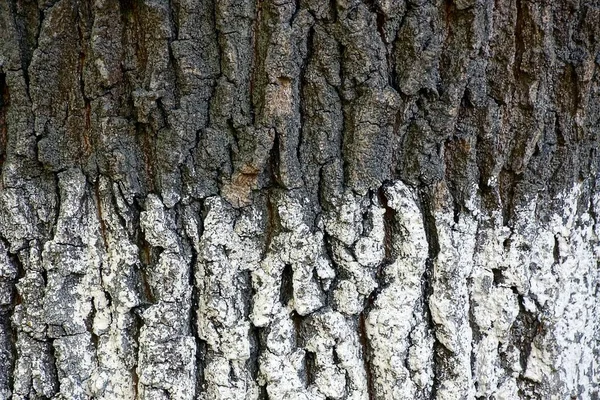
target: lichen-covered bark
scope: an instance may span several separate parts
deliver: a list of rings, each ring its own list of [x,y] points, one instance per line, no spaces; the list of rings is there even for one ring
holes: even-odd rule
[[[9,0],[0,2],[0,399],[112,399],[595,399],[600,395],[600,179],[600,5],[599,1],[460,0]]]

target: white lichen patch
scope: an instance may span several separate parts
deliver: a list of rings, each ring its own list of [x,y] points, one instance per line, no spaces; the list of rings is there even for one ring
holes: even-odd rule
[[[431,366],[432,351],[430,333],[426,330],[421,310],[422,293],[421,282],[425,271],[428,254],[428,246],[423,219],[412,192],[401,181],[384,189],[388,207],[392,208],[394,217],[388,223],[393,224],[394,233],[391,238],[393,260],[384,270],[387,284],[376,297],[372,309],[368,312],[366,320],[366,329],[369,342],[374,383],[378,399],[395,398],[415,398],[417,394],[431,390],[432,371]]]
[[[273,399],[429,399],[466,399],[479,398],[512,399],[543,392],[548,398],[593,397],[598,387],[597,343],[599,227],[594,218],[600,214],[600,197],[596,196],[583,205],[579,186],[555,199],[565,205],[563,212],[536,219],[541,207],[535,197],[515,212],[508,225],[499,211],[480,211],[478,193],[470,193],[467,209],[454,210],[445,188],[440,186],[434,208],[426,214],[416,191],[397,180],[362,196],[348,192],[330,200],[337,206],[316,214],[302,194],[294,191],[276,191],[266,200],[237,209],[216,195],[187,208],[168,208],[157,195],[148,195],[139,216],[142,233],[131,229],[137,219],[117,187],[101,177],[93,190],[80,170],[66,170],[58,176],[61,196],[56,229],[50,241],[34,241],[19,253],[19,261],[26,266],[16,286],[23,295],[13,312],[13,322],[20,327],[16,343],[20,353],[14,372],[29,379],[15,382],[15,393],[59,393],[60,398],[139,399],[257,399],[266,394]],[[5,287],[20,274],[10,248],[0,241],[0,302],[9,306],[13,294]]]
[[[141,315],[143,322],[139,335],[138,365],[137,370],[139,377],[139,398],[150,399],[164,397],[181,400],[194,398],[196,387],[196,342],[189,329],[189,319],[191,304],[191,288],[189,281],[191,262],[191,254],[186,250],[175,231],[176,227],[172,212],[165,207],[157,196],[149,195],[146,200],[145,209],[141,214],[140,221],[146,240],[150,246],[161,249],[157,262],[145,266],[146,282],[152,295],[153,304],[146,308]]]
[[[536,218],[537,199],[532,199],[527,207],[517,210],[511,230],[498,223],[502,216],[494,215],[484,222],[487,228],[478,231],[478,243],[470,285],[473,320],[479,333],[473,352],[474,364],[474,378],[477,383],[477,395],[507,399],[521,396],[516,394],[528,390],[523,381],[546,388],[549,398],[588,398],[598,388],[594,378],[598,373],[592,350],[597,342],[597,320],[592,317],[598,308],[595,290],[598,279],[597,259],[598,239],[595,222],[589,213],[576,214],[579,191],[578,186],[558,198],[564,203],[563,214],[553,214],[545,223]],[[597,210],[597,204],[593,203],[585,209]],[[514,341],[519,340],[527,345],[520,345]]]
[[[205,201],[204,231],[198,243],[198,258],[195,273],[195,283],[199,293],[197,313],[198,335],[207,345],[210,352],[208,356],[205,371],[206,390],[205,399],[252,399],[258,397],[258,390],[255,383],[245,365],[251,355],[251,325],[247,312],[251,295],[250,271],[256,270],[262,255],[262,246],[257,235],[262,214],[255,208],[250,208],[240,215],[225,200],[218,198],[210,198]],[[235,379],[228,378],[235,375]]]

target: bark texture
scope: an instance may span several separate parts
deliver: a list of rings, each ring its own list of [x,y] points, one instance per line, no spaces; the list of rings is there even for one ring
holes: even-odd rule
[[[600,366],[600,178],[600,3],[596,0],[2,0],[0,8],[0,399],[33,399],[599,399]]]

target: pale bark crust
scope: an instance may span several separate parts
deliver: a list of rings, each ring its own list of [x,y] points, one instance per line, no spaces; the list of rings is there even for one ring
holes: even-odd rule
[[[600,189],[598,181],[600,124],[600,1],[590,0],[2,0],[0,8],[0,399],[599,399],[600,366]]]

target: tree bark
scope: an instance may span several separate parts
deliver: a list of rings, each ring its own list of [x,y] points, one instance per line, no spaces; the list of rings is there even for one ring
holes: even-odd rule
[[[596,0],[279,0],[1,0],[0,6],[0,399],[599,399],[600,359],[600,179],[600,2]]]

